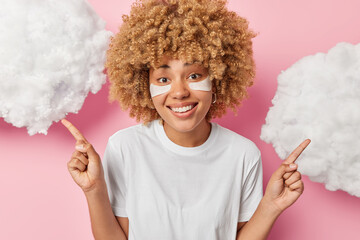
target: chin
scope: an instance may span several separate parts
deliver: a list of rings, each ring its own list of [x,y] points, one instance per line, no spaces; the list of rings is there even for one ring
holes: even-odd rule
[[[204,121],[204,118],[197,120],[198,119],[193,119],[189,118],[191,119],[169,119],[169,121],[164,120],[169,126],[178,132],[184,133],[193,131],[198,126],[199,126],[202,121]]]
[[[175,123],[170,125],[169,123],[169,125],[175,130],[178,132],[184,133],[193,131],[196,127],[196,124],[188,123],[181,123],[177,122]]]

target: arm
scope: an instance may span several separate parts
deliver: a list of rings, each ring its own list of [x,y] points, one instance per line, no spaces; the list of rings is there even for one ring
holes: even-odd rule
[[[238,222],[237,228],[237,232],[239,232],[241,229],[247,222]]]
[[[271,208],[264,199],[262,199],[251,219],[237,232],[236,240],[265,240],[267,237],[274,223],[280,214],[281,212]]]
[[[124,232],[121,228],[117,220],[112,211],[107,191],[106,184],[98,190],[94,190],[89,192],[84,192],[88,203],[90,216],[93,235],[96,240],[108,240],[112,239],[121,240],[126,240],[127,238]]]
[[[294,203],[300,196],[303,192],[304,188],[300,172],[296,171],[297,166],[294,162],[311,141],[306,139],[300,146],[296,148],[278,169],[274,172],[269,181],[264,195],[251,219],[237,232],[236,240],[266,240],[267,237],[274,223],[283,211]]]
[[[73,154],[70,161],[68,163],[68,169],[73,179],[83,191],[86,197],[89,209],[90,216],[93,235],[96,240],[126,240],[127,238],[112,211],[106,185],[102,164],[99,156],[93,147],[78,130],[71,123],[64,119],[62,122],[68,129],[77,141],[76,144],[76,150]]]
[[[129,233],[129,221],[128,217],[118,217],[117,215],[116,219],[117,217],[117,220],[126,236],[128,239]]]

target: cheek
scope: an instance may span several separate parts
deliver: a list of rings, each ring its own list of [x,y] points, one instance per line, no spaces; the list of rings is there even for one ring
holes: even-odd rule
[[[210,108],[212,101],[212,92],[204,91],[194,91],[194,92],[199,100],[202,102],[203,106],[207,108],[208,111],[208,108]]]
[[[206,92],[211,91],[212,87],[212,84],[210,80],[209,79],[209,75],[207,78],[201,81],[197,82],[193,82],[189,83],[189,87],[193,90],[197,90],[206,91]]]
[[[166,98],[166,94],[161,94],[163,95],[157,95],[159,96],[152,97],[152,100],[156,109],[158,110],[158,107],[162,106],[163,105],[164,105]]]
[[[163,86],[158,86],[154,84],[150,84],[150,93],[152,97],[153,97],[164,94],[165,93],[169,92],[171,88],[171,84]]]

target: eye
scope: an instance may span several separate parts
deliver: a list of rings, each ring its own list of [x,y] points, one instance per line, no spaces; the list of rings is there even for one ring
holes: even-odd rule
[[[164,84],[168,83],[169,81],[169,79],[162,77],[156,80],[159,81],[157,82]]]
[[[201,75],[196,73],[189,75],[189,79],[194,80],[196,80],[201,77]]]

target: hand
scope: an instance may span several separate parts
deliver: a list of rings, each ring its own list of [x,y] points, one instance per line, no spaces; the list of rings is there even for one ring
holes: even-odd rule
[[[62,119],[61,121],[63,125],[67,128],[74,137],[76,141],[75,151],[73,153],[71,159],[67,164],[70,174],[74,180],[82,189],[85,193],[90,191],[98,187],[103,187],[104,183],[105,183],[103,170],[100,158],[99,156],[93,147],[85,138],[75,126],[65,119]]]
[[[311,139],[307,139],[298,146],[289,156],[278,169],[274,172],[269,181],[264,195],[264,199],[266,203],[275,208],[275,210],[280,212],[280,213],[293,204],[300,196],[304,190],[304,186],[301,180],[301,173],[297,171],[297,164],[294,163],[298,157],[309,144]],[[290,167],[293,166],[293,168]]]

